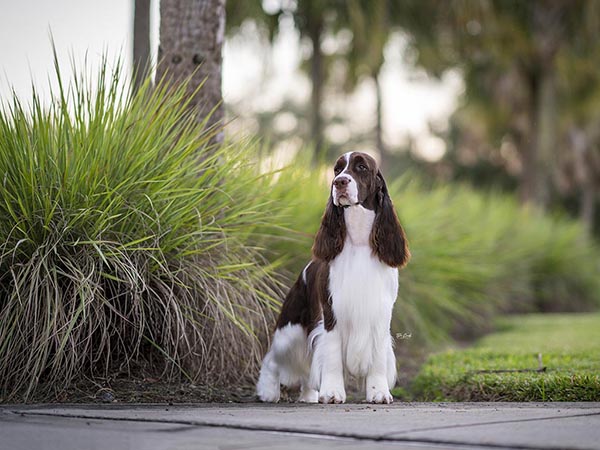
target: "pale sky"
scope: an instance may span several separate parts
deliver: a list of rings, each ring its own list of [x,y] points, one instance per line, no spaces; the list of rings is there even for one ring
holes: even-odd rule
[[[86,58],[92,67],[97,65],[102,55],[108,53],[109,60],[121,55],[128,68],[131,60],[133,0],[0,0],[0,96],[5,99],[12,87],[25,100],[31,95],[31,79],[42,93],[48,89],[48,76],[54,70],[50,39],[52,33],[63,69],[69,71],[71,54],[80,65]],[[444,126],[455,105],[462,88],[461,78],[455,74],[448,75],[440,82],[429,79],[402,64],[401,55],[402,40],[398,37],[388,45],[382,76],[384,94],[384,138],[389,145],[399,145],[409,136],[415,138],[421,154],[432,159],[444,152],[444,144],[429,133],[429,122]],[[266,71],[263,57],[269,52],[250,39],[229,40],[224,47],[223,94],[226,102],[240,103],[254,109],[269,108],[282,102],[284,98],[309,96],[310,84],[298,71],[301,53],[298,35],[290,24],[281,35],[268,58],[271,63]],[[324,106],[346,114],[348,121],[354,129],[372,126],[375,108],[373,87],[365,82],[354,94],[346,98],[331,100]],[[154,31],[153,42],[157,46],[158,24],[158,2],[154,1],[152,19]],[[344,139],[344,130],[333,128],[326,131],[331,139]],[[292,118],[283,116],[277,120],[284,127]]]

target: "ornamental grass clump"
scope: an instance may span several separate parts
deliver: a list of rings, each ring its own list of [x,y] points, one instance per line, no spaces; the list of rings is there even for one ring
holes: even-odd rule
[[[74,68],[73,81],[67,84],[56,64],[57,83],[48,103],[35,93],[27,104],[14,96],[4,100],[0,113],[0,402],[26,400],[34,395],[56,392],[83,377],[105,376],[112,371],[126,372],[143,360],[169,380],[183,375],[196,383],[229,383],[252,374],[261,355],[258,336],[266,332],[279,289],[272,269],[249,239],[257,226],[264,231],[277,212],[257,191],[262,184],[244,145],[211,146],[211,138],[217,130],[208,130],[186,109],[185,85],[174,87],[162,81],[153,86],[148,82],[134,93],[124,84],[120,64],[110,71],[105,60],[97,75]]]

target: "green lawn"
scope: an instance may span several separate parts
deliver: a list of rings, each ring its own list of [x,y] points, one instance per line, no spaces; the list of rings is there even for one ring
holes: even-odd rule
[[[477,341],[474,346],[463,350],[454,349],[431,356],[426,362],[412,384],[412,392],[415,399],[434,401],[600,401],[600,313],[582,314],[536,314],[504,317],[498,323],[496,332]],[[544,371],[538,373],[540,353]],[[534,369],[526,372],[510,372],[518,369]],[[501,370],[509,372],[489,372]]]

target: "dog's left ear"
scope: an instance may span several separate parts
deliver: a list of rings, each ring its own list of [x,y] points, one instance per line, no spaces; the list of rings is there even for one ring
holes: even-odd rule
[[[378,169],[376,182],[378,191],[377,196],[376,215],[370,237],[371,246],[374,252],[382,262],[392,267],[404,267],[410,258],[410,253],[406,236],[395,211],[384,179],[380,171]]]

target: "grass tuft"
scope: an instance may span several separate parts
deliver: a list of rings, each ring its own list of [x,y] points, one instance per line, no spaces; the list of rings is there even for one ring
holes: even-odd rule
[[[185,88],[146,82],[136,94],[120,81],[125,78],[118,63],[110,72],[106,60],[97,74],[84,74],[74,67],[74,82],[66,86],[60,67],[56,66],[57,85],[48,104],[35,93],[27,104],[14,97],[5,101],[0,114],[0,351],[0,399],[4,401],[26,400],[33,395],[56,392],[83,376],[106,376],[110,373],[127,373],[141,361],[168,379],[184,376],[197,383],[223,383],[247,377],[255,371],[261,355],[258,336],[266,333],[280,293],[272,266],[262,257],[251,236],[260,226],[267,227],[274,214],[270,203],[260,195],[261,182],[248,153],[252,150],[245,145],[210,147],[212,133],[187,110]]]

